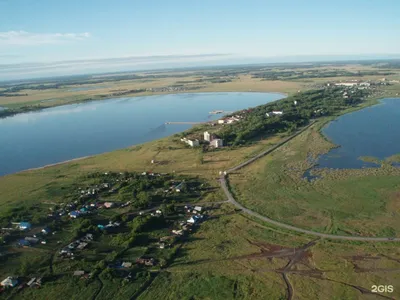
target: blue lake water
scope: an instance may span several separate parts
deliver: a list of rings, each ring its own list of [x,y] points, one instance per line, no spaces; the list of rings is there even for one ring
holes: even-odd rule
[[[333,149],[328,153],[319,157],[318,162],[318,168],[353,169],[369,167],[378,167],[377,164],[365,162],[359,159],[362,156],[371,156],[382,160],[396,154],[400,154],[400,99],[396,98],[383,99],[379,105],[372,106],[352,113],[341,116],[336,120],[331,122],[322,130],[323,134],[335,144],[341,147]]]
[[[198,122],[218,119],[221,115],[209,115],[210,111],[216,110],[233,111],[253,107],[273,101],[284,98],[284,95],[277,93],[195,93],[191,94],[177,94],[113,99],[56,107],[36,112],[20,114],[0,120],[0,176],[31,168],[42,166],[84,156],[97,154],[165,137],[188,129],[192,125],[163,125],[168,121],[181,121]]]

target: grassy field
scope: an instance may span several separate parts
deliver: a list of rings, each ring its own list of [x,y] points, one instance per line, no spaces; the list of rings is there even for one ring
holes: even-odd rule
[[[391,272],[387,270],[400,268],[400,263],[391,259],[399,256],[398,248],[394,245],[377,245],[342,243],[333,243],[326,241],[317,241],[315,245],[307,249],[298,258],[294,258],[293,253],[299,253],[300,248],[311,241],[311,238],[294,235],[253,221],[225,207],[214,212],[212,220],[207,221],[193,237],[193,241],[187,243],[182,249],[179,257],[173,265],[158,275],[144,293],[138,299],[155,299],[159,297],[166,299],[267,299],[287,299],[288,288],[282,276],[282,272],[290,261],[294,262],[287,274],[294,293],[294,299],[378,299],[373,295],[363,294],[356,288],[364,288],[369,291],[375,282],[384,282],[394,285],[396,291],[400,277],[398,272]],[[394,294],[386,296],[397,296],[398,292]]]
[[[398,168],[387,166],[374,169],[352,170],[334,170],[324,171],[321,179],[309,182],[302,177],[304,172],[311,167],[312,163],[308,160],[310,156],[314,158],[319,154],[327,152],[333,146],[318,133],[318,126],[306,131],[272,154],[263,158],[256,164],[251,165],[230,177],[234,192],[241,203],[250,208],[268,217],[305,228],[332,234],[375,235],[382,236],[400,227],[398,200],[398,190],[400,186],[400,172]]]

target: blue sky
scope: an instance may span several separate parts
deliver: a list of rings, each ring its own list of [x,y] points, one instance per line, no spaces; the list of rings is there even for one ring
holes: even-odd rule
[[[400,0],[339,0],[333,1],[295,0],[263,1],[253,0],[202,0],[198,1],[160,0],[70,0],[66,1],[44,0],[0,0],[0,77],[17,77],[25,70],[30,75],[100,71],[117,71],[129,68],[134,69],[173,66],[226,63],[278,60],[290,56],[391,54],[400,55],[400,17]],[[126,63],[109,61],[101,62],[103,58],[139,57]],[[77,66],[72,60],[83,60]],[[163,56],[156,60],[151,56]],[[35,65],[26,65],[26,63],[38,63]]]

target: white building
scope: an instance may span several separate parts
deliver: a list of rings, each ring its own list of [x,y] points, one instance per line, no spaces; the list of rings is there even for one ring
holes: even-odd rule
[[[187,140],[187,144],[188,144],[192,147],[194,147],[199,146],[199,142],[196,138],[196,140]]]
[[[210,144],[212,146],[216,148],[223,147],[223,140],[221,139],[215,139],[211,141]]]
[[[341,83],[335,83],[335,86],[345,86],[350,87],[355,86],[359,83],[355,82],[345,82]]]
[[[210,133],[206,131],[205,133],[204,131],[204,140],[207,141],[211,141],[211,137]]]
[[[225,120],[224,119],[220,119],[219,121],[218,119],[218,124],[224,124],[225,122]]]
[[[11,277],[8,277],[2,281],[1,282],[1,286],[6,287],[14,287],[18,284],[18,280],[15,279]]]
[[[283,113],[283,111],[272,111],[272,114],[277,115],[282,115]]]
[[[199,146],[199,142],[196,138],[196,140],[190,140],[186,138],[181,138],[181,141],[184,142],[193,147]]]

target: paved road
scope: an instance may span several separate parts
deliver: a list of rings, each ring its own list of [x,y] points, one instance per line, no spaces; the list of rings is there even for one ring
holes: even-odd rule
[[[273,220],[265,216],[259,214],[245,207],[236,201],[233,196],[229,191],[228,184],[226,180],[229,173],[236,171],[246,166],[255,161],[263,156],[272,152],[308,128],[312,125],[312,123],[298,132],[287,138],[282,142],[269,149],[254,157],[226,171],[227,174],[220,177],[219,181],[224,192],[228,199],[228,201],[244,212],[261,220],[274,225],[278,227],[306,234],[323,238],[339,240],[360,241],[385,242],[399,242],[400,238],[380,237],[372,237],[350,236],[344,236],[328,234],[313,231],[304,229],[283,223]]]

